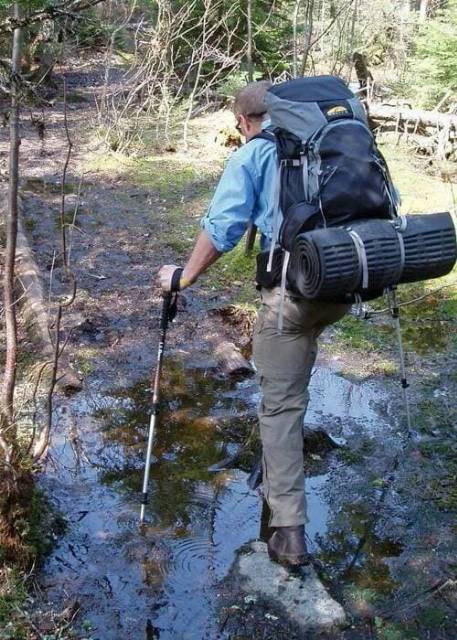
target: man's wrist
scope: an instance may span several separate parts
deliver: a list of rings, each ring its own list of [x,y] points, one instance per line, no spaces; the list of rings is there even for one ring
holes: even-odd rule
[[[188,287],[189,286],[193,283],[191,280],[183,276],[181,276],[179,283],[180,290],[181,290]]]

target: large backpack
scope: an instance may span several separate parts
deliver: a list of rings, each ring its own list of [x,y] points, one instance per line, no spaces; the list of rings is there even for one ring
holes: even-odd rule
[[[267,270],[271,272],[274,247],[279,245],[286,253],[290,251],[298,234],[315,228],[344,225],[354,220],[376,218],[394,218],[397,214],[398,197],[391,180],[387,166],[369,128],[364,108],[359,100],[340,78],[332,76],[302,77],[273,86],[266,93],[265,102],[272,126],[257,137],[272,139],[273,132],[278,154],[278,174],[272,243]]]

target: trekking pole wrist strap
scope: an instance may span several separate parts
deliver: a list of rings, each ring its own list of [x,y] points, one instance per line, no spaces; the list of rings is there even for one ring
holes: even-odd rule
[[[183,272],[183,268],[177,268],[173,273],[171,280],[170,289],[171,293],[178,292],[181,290],[181,277]]]

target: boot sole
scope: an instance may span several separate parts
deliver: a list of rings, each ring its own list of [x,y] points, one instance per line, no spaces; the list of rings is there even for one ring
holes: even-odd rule
[[[310,564],[311,559],[308,554],[296,556],[288,556],[280,555],[273,551],[268,548],[268,554],[270,559],[274,562],[283,566],[294,567],[305,566]]]

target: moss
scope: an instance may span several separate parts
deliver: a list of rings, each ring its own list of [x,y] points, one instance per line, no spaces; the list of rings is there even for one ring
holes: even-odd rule
[[[31,475],[24,469],[20,478],[21,494],[15,497],[13,507],[9,503],[4,491],[0,503],[1,513],[0,528],[0,638],[19,640],[34,638],[27,611],[29,597],[28,590],[28,574],[23,572],[32,566],[37,567],[51,549],[57,536],[64,532],[65,526],[63,519],[56,513],[42,491],[33,485]]]
[[[457,411],[452,409],[450,403],[441,397],[429,397],[421,400],[417,405],[416,420],[416,425],[421,431],[430,433],[438,430],[444,434],[449,433],[453,430],[457,415]]]
[[[259,297],[255,288],[255,267],[256,263],[255,258],[257,252],[255,249],[250,256],[245,256],[245,250],[244,243],[242,240],[233,250],[223,255],[219,262],[210,272],[210,284],[214,287],[226,287],[232,290],[234,299],[237,303],[242,305],[249,304],[253,309],[257,307],[257,302]]]
[[[364,457],[361,451],[352,449],[348,447],[344,447],[339,450],[338,455],[343,462],[349,465],[362,463]]]
[[[60,535],[64,532],[66,525],[65,520],[54,510],[43,492],[39,488],[34,487],[31,493],[29,501],[29,510],[28,515],[23,532],[23,541],[27,546],[30,554],[35,557],[35,562],[40,561],[51,551],[56,536]]]
[[[335,329],[335,337],[341,346],[348,347],[362,351],[367,352],[379,351],[392,344],[393,336],[393,331],[390,327],[384,326],[381,327],[374,322],[359,320],[353,316],[347,315],[338,323]]]
[[[77,371],[86,376],[90,375],[94,370],[93,360],[94,354],[94,349],[80,349],[75,357],[75,363]]]
[[[414,635],[406,629],[402,625],[393,623],[384,622],[379,618],[375,618],[375,625],[377,632],[377,636],[376,636],[378,640],[414,640]]]
[[[374,589],[368,588],[363,588],[356,585],[352,585],[345,590],[345,596],[357,603],[365,603],[374,604],[379,598],[379,594]]]
[[[0,556],[6,562],[14,563],[26,568],[31,564],[37,565],[50,550],[57,535],[64,531],[64,521],[53,509],[42,491],[34,485],[24,462],[21,481],[21,492],[14,500],[14,505],[11,505],[7,497],[4,497],[0,505],[2,512],[2,525],[0,529]]]
[[[198,186],[205,187],[208,179],[215,176],[215,172],[219,169],[213,165],[199,166],[180,155],[174,155],[158,153],[154,155],[138,158],[129,157],[121,153],[98,153],[88,158],[85,164],[85,170],[95,172],[105,173],[111,175],[115,174],[127,180],[132,184],[152,190],[160,197],[165,197],[171,201],[180,202],[185,192],[192,197],[198,195]]]
[[[60,195],[62,188],[61,182],[58,180],[53,181],[47,178],[35,177],[29,177],[24,181],[23,190],[32,192],[41,195]],[[64,190],[66,194],[77,193],[77,184],[66,181]]]
[[[192,164],[183,162],[180,158],[169,158],[159,155],[140,159],[135,161],[131,177],[134,182],[140,186],[146,186],[152,189],[162,196],[180,196],[189,184],[198,182],[202,176]]]
[[[22,625],[13,625],[12,620],[14,615],[24,604],[28,595],[25,583],[19,572],[16,570],[4,567],[0,569],[0,638],[23,638],[26,630]],[[8,629],[8,625],[11,631],[10,635],[3,635]]]
[[[399,371],[399,366],[397,362],[393,360],[387,359],[382,359],[382,358],[377,361],[373,363],[373,373],[386,376],[397,376]]]
[[[24,225],[26,230],[31,232],[35,229],[36,225],[36,224],[35,220],[28,218],[30,219],[25,220]]]
[[[420,626],[426,629],[431,630],[436,628],[451,621],[449,615],[449,611],[445,607],[441,606],[437,603],[434,603],[433,606],[421,608],[417,615],[417,621]]]
[[[427,485],[425,493],[425,499],[430,500],[440,509],[447,511],[457,509],[457,441],[455,437],[455,426],[457,419],[457,408],[451,396],[434,396],[433,387],[428,393],[428,397],[424,398],[419,402],[416,420],[416,427],[425,433],[432,434],[430,438],[421,442],[419,446],[422,455],[427,459],[430,466],[435,466],[439,472],[430,481]]]

